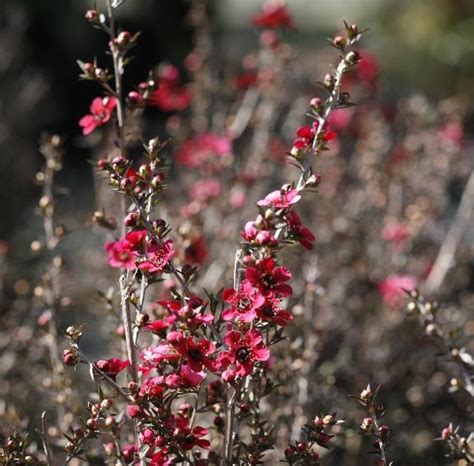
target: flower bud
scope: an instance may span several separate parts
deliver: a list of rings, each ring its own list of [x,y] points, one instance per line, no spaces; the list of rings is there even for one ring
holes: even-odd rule
[[[120,46],[126,46],[130,42],[131,34],[127,31],[123,31],[117,36],[116,41],[116,43]]]
[[[90,22],[95,22],[97,21],[99,16],[97,11],[94,9],[89,9],[91,10],[87,10],[85,14],[85,19]]]

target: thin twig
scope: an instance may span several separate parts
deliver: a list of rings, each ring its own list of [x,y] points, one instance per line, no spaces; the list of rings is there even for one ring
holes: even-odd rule
[[[474,172],[473,170],[465,187],[454,221],[448,231],[439,251],[432,268],[422,287],[423,291],[427,294],[431,294],[439,289],[448,271],[453,266],[453,259],[457,249],[458,245],[462,238],[472,216],[474,201]]]

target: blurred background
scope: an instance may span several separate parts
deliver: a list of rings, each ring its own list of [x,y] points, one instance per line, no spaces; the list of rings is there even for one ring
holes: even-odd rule
[[[288,99],[303,99],[303,107],[334,57],[325,40],[341,28],[343,19],[371,29],[362,42],[377,74],[377,87],[362,94],[363,104],[355,126],[341,128],[343,136],[335,157],[322,162],[328,181],[314,219],[311,204],[306,204],[306,216],[318,238],[316,259],[300,263],[296,252],[289,260],[301,272],[300,295],[307,298],[308,282],[318,300],[314,337],[310,342],[315,370],[314,380],[305,372],[307,384],[321,387],[304,395],[294,387],[282,391],[274,403],[283,403],[296,392],[305,409],[280,415],[287,418],[303,416],[306,408],[316,414],[321,404],[350,412],[346,395],[370,381],[384,384],[386,404],[395,406],[390,419],[396,432],[394,460],[397,465],[445,464],[442,447],[431,441],[449,419],[472,428],[472,399],[463,392],[450,393],[450,380],[457,375],[436,362],[435,352],[412,320],[407,325],[400,313],[394,313],[381,300],[376,284],[392,273],[408,272],[419,277],[425,276],[454,218],[473,166],[474,105],[474,4],[473,0],[287,0],[296,28],[283,34],[295,58],[295,66],[288,68]],[[4,400],[0,411],[36,424],[40,407],[27,405],[33,389],[26,380],[17,358],[32,358],[28,343],[36,332],[31,297],[42,271],[42,260],[31,253],[30,244],[41,232],[41,219],[36,213],[40,190],[33,181],[44,160],[37,149],[43,130],[66,136],[64,168],[57,177],[61,189],[58,213],[70,233],[61,246],[61,252],[68,256],[64,292],[75,303],[60,326],[78,322],[78,312],[100,335],[100,317],[93,299],[84,300],[84,293],[110,284],[111,274],[104,271],[103,236],[91,227],[90,214],[97,207],[91,166],[96,140],[82,136],[78,123],[98,91],[94,84],[79,82],[76,59],[105,61],[106,40],[100,32],[92,30],[82,16],[93,4],[85,0],[9,0],[0,3],[0,219],[2,302],[0,312],[5,331],[0,335],[1,370],[5,383],[0,392]],[[194,27],[189,18],[191,2],[184,0],[128,0],[119,10],[118,21],[125,30],[143,32],[124,81],[127,89],[147,77],[150,68],[165,61],[179,67],[187,79],[182,63],[193,47]],[[220,64],[216,72],[224,80],[227,69],[238,71],[243,57],[258,46],[259,37],[250,20],[263,3],[256,0],[210,0],[208,11],[211,27],[212,61]],[[472,343],[474,298],[473,225],[471,216],[457,250],[457,266],[450,271],[437,294],[446,304],[441,320],[450,327],[465,326],[467,346]],[[389,216],[405,222],[413,236],[404,252],[374,246]],[[348,447],[353,456],[344,456],[343,449],[328,457],[328,464],[368,465],[357,435],[357,418],[353,419]],[[147,129],[165,134],[169,115],[155,111],[146,113]],[[399,209],[381,195],[389,184],[396,193],[400,186],[407,186]],[[98,354],[102,344],[96,333],[84,336],[91,354]],[[403,168],[392,169],[391,159],[410,159]],[[21,336],[11,330],[17,317],[21,316]],[[281,136],[288,148],[292,133],[287,128]],[[267,186],[275,186],[282,175],[276,172]],[[229,244],[238,244],[236,234]],[[293,355],[302,353],[296,345]],[[23,388],[12,394],[14,386]],[[251,211],[255,197],[249,200]]]

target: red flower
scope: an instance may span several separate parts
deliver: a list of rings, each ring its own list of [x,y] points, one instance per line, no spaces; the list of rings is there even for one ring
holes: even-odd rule
[[[264,321],[270,322],[283,327],[287,325],[289,321],[293,320],[293,316],[287,311],[280,309],[280,299],[270,297],[265,300],[265,303],[257,309],[257,314],[260,319]]]
[[[149,273],[162,273],[169,262],[174,255],[173,242],[172,240],[168,240],[160,245],[150,244],[147,253],[147,259],[139,264],[138,267],[142,270]]]
[[[231,365],[235,365],[235,369],[226,369],[223,374],[223,379],[229,379],[236,375],[242,377],[251,374],[254,366],[257,362],[267,361],[270,356],[270,350],[264,345],[261,333],[257,330],[251,329],[247,333],[243,334],[237,331],[231,331],[226,334],[224,338],[224,343],[229,347],[229,351],[221,353],[220,360],[222,366],[227,367]]]
[[[116,99],[112,97],[96,97],[92,102],[90,109],[91,114],[86,115],[80,119],[79,124],[82,128],[84,135],[88,135],[98,127],[108,122],[114,109],[116,105]]]
[[[107,360],[100,360],[95,363],[96,367],[110,377],[115,380],[118,373],[119,373],[129,366],[130,364],[128,360],[122,360],[118,358],[112,358]]]
[[[256,14],[252,19],[253,25],[264,28],[293,28],[294,26],[293,20],[287,8],[279,2],[274,0],[270,0],[265,2],[260,13]]]
[[[396,307],[400,304],[401,300],[404,295],[404,290],[410,291],[414,289],[416,286],[417,281],[415,277],[407,275],[391,275],[379,284],[379,290],[385,303],[392,307]]]
[[[149,399],[160,398],[165,389],[164,377],[160,376],[158,377],[152,377],[145,380],[141,383],[139,394],[140,398],[145,398]]]
[[[292,289],[286,282],[290,280],[292,276],[290,271],[285,267],[279,266],[275,268],[275,262],[273,258],[265,258],[257,262],[256,266],[247,268],[245,277],[250,283],[258,288],[266,296],[272,295],[279,297],[289,297],[292,293]]]
[[[175,323],[176,319],[176,315],[170,315],[166,317],[152,322],[151,322],[144,326],[145,329],[150,331],[154,333],[161,334],[165,330]]]
[[[168,420],[165,426],[175,441],[185,450],[190,450],[196,446],[206,449],[210,448],[210,442],[202,438],[208,435],[208,430],[202,427],[198,426],[191,430],[188,419],[182,416],[175,415]]]
[[[243,280],[238,291],[234,289],[225,289],[222,296],[224,302],[228,303],[232,306],[222,312],[222,318],[226,321],[236,319],[242,322],[248,323],[254,320],[257,314],[256,310],[265,303],[265,299],[258,289],[251,285],[248,280]]]
[[[288,227],[288,232],[290,236],[298,240],[305,249],[309,250],[313,250],[313,244],[315,237],[313,233],[306,226],[302,224],[301,220],[297,213],[291,210],[286,216],[287,223]]]
[[[277,209],[285,209],[298,202],[301,198],[297,190],[285,185],[280,190],[274,191],[267,195],[264,199],[257,202],[257,205],[262,206],[272,206]]]
[[[319,123],[316,121],[314,121],[311,126],[305,126],[298,128],[296,133],[298,137],[294,140],[293,145],[291,152],[293,154],[312,146],[313,142],[319,127]],[[330,131],[327,123],[323,128],[323,130],[320,134],[320,141],[328,142],[336,138],[337,134],[333,131]]]
[[[186,359],[189,366],[194,372],[200,372],[204,366],[214,372],[216,368],[215,362],[212,357],[216,347],[215,343],[206,339],[202,339],[195,343],[193,336],[186,337],[182,332],[175,331],[169,333],[167,339],[170,344],[177,352],[181,356]]]
[[[190,328],[194,328],[203,325],[207,325],[215,319],[211,313],[203,313],[204,308],[204,304],[201,298],[194,296],[187,301],[186,305],[183,306],[180,300],[172,301],[159,301],[159,304],[166,308],[170,312],[174,314]]]

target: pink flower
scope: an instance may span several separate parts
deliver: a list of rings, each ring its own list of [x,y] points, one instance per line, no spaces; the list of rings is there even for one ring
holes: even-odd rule
[[[292,289],[286,282],[290,280],[292,276],[290,271],[285,267],[279,266],[275,268],[275,262],[273,258],[265,258],[257,262],[256,266],[247,268],[245,277],[252,285],[257,287],[265,296],[286,297],[291,296],[292,292]]]
[[[225,309],[222,313],[222,318],[226,321],[236,319],[242,322],[248,323],[254,320],[257,314],[256,310],[265,303],[265,299],[258,289],[252,286],[248,280],[243,280],[238,291],[234,289],[225,289],[222,295],[223,301],[230,304],[231,308]]]
[[[222,377],[228,378],[234,374],[242,377],[252,373],[254,365],[258,362],[265,362],[270,356],[270,350],[264,345],[261,333],[256,330],[252,329],[244,334],[237,331],[231,331],[226,334],[224,338],[224,343],[228,346],[229,350],[221,353],[220,360],[222,367],[228,367]],[[229,369],[229,365],[234,365],[236,369]]]
[[[292,188],[288,186],[284,186],[281,190],[274,191],[267,195],[264,199],[257,202],[257,206],[272,206],[277,209],[287,209],[292,205],[298,202],[301,198],[297,190]]]
[[[135,255],[129,244],[126,240],[120,240],[115,242],[107,242],[105,245],[105,249],[108,254],[108,263],[111,267],[118,268],[123,267],[127,269],[131,269],[135,268]]]
[[[95,363],[96,367],[110,377],[115,380],[116,376],[122,371],[130,365],[129,360],[122,360],[118,358],[113,358],[106,360],[100,360]]]
[[[144,380],[140,386],[139,396],[143,399],[143,398],[152,399],[160,398],[165,389],[165,385],[164,378],[161,376],[157,377],[152,377]]]
[[[116,99],[112,97],[96,97],[92,102],[90,109],[91,114],[86,115],[80,119],[79,124],[82,128],[84,135],[88,135],[98,127],[106,123],[110,120],[111,115],[116,105]]]
[[[231,142],[229,138],[211,133],[206,133],[197,136],[185,142],[176,156],[177,162],[184,166],[192,168],[200,167],[204,164],[209,164],[211,169],[215,170],[220,168],[220,163],[222,159],[230,155],[232,150]]]
[[[291,210],[286,216],[287,223],[288,227],[288,232],[290,236],[299,241],[304,248],[308,250],[312,250],[315,237],[313,233],[306,226],[302,224],[301,220],[297,213]]]
[[[169,374],[166,378],[166,383],[169,388],[176,389],[187,389],[194,388],[199,386],[206,376],[206,372],[202,371],[197,372],[191,369],[190,365],[184,364],[180,368],[178,373]]]
[[[160,245],[154,244],[150,244],[148,248],[147,255],[147,259],[138,265],[139,269],[148,273],[154,274],[155,273],[162,273],[175,253],[173,247],[173,240],[168,240]]]
[[[392,307],[396,307],[400,305],[402,299],[405,294],[404,290],[411,291],[417,286],[417,281],[415,277],[408,275],[391,275],[379,284],[379,290],[385,303]]]
[[[205,203],[214,198],[216,198],[220,195],[221,191],[221,185],[219,180],[215,179],[203,179],[195,182],[191,187],[189,191],[189,196],[193,199]]]
[[[268,0],[263,4],[262,11],[252,18],[252,22],[254,26],[265,28],[293,28],[294,26],[293,20],[286,6],[275,0]]]

